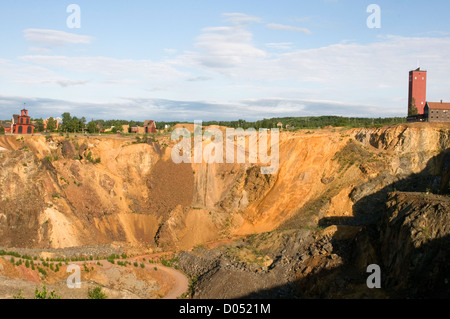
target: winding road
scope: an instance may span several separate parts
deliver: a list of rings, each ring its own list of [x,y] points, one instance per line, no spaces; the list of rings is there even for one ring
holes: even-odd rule
[[[173,280],[173,285],[162,299],[176,299],[184,295],[189,289],[189,280],[185,274],[178,270],[155,263],[156,264],[150,264],[164,273]],[[75,264],[79,265],[88,264],[96,264],[98,261],[102,264],[105,270],[115,267],[106,260],[95,260],[93,261],[81,261],[71,262],[68,264]],[[140,260],[143,257],[136,257],[132,258],[126,259],[122,259],[120,260],[132,262]],[[11,256],[1,256],[1,258],[9,261],[11,258]],[[39,261],[34,261],[34,265],[40,265],[43,263]],[[21,258],[16,258],[14,259],[18,260]],[[145,269],[149,269],[147,266]],[[25,260],[22,261],[25,262]]]
[[[166,274],[174,279],[174,285],[169,291],[163,298],[164,299],[176,299],[184,294],[188,291],[189,287],[189,281],[187,277],[181,272],[175,269],[167,267],[160,265],[155,266],[160,270],[166,273]]]

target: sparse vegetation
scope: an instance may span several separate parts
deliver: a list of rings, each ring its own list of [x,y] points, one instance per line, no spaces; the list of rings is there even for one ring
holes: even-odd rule
[[[356,164],[360,164],[368,161],[372,159],[372,155],[369,151],[365,150],[362,146],[358,144],[353,140],[349,140],[346,146],[341,150],[334,156],[333,160],[338,162],[340,164],[339,173],[352,166]]]
[[[43,285],[43,290],[41,291],[37,288],[36,287],[35,294],[35,299],[61,299],[61,297],[57,295],[55,291],[51,291],[49,294],[45,285]]]
[[[164,258],[161,259],[160,262],[163,266],[168,267],[174,267],[174,264],[178,262],[178,258],[174,257],[176,258],[174,258],[167,260]]]
[[[40,273],[44,276],[46,277],[47,276],[47,272],[45,271],[46,270],[38,266],[37,268],[39,273]]]
[[[89,299],[106,299],[108,298],[106,294],[106,293],[103,292],[101,287],[97,286],[99,287],[91,288],[89,289],[88,294]]]
[[[47,156],[44,158],[50,162],[58,161],[59,159],[59,157],[58,156],[54,156],[50,155],[51,156]]]
[[[20,300],[26,299],[25,298],[23,295],[23,294],[22,290],[19,290],[19,293],[17,295],[13,296],[13,299]]]

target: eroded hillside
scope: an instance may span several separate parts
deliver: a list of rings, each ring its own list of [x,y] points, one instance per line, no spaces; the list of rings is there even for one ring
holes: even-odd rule
[[[170,159],[174,143],[164,136],[141,144],[130,138],[103,137],[25,136],[0,136],[0,224],[0,247],[55,248],[114,243],[145,248],[168,250],[188,249],[208,242],[239,235],[267,232],[276,229],[294,229],[350,223],[358,225],[378,218],[383,197],[391,190],[447,191],[449,159],[444,151],[450,148],[450,132],[447,127],[416,124],[374,129],[337,129],[310,131],[284,132],[280,134],[280,166],[276,175],[262,175],[258,164],[176,164]]]

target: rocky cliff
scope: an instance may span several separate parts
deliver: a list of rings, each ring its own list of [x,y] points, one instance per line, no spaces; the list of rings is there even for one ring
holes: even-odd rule
[[[209,250],[200,247],[191,252],[179,253],[180,267],[194,279],[195,284],[191,292],[191,297],[200,299],[207,298],[378,298],[450,298],[450,292],[450,205],[449,197],[422,193],[391,193],[381,219],[377,223],[360,226],[331,226],[324,229],[308,229],[284,230],[249,236],[244,240]],[[381,270],[381,289],[370,289],[367,285],[367,267],[374,264],[379,265]]]
[[[280,133],[280,167],[275,175],[262,175],[257,164],[173,164],[170,155],[175,144],[165,135],[141,142],[133,138],[101,137],[28,136],[24,137],[0,136],[0,245],[10,247],[60,248],[85,245],[115,243],[166,250],[185,250],[208,242],[230,237],[264,233],[279,229],[311,229],[333,225],[359,226],[379,220],[388,193],[392,191],[427,191],[439,193],[448,191],[450,159],[445,151],[450,147],[449,130],[445,126],[419,123],[374,129],[336,129]]]

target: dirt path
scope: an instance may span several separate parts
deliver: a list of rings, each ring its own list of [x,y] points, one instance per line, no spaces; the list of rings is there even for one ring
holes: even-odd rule
[[[167,276],[173,280],[174,284],[162,299],[176,299],[186,293],[189,289],[189,280],[186,275],[176,269],[164,266],[161,264],[150,264],[155,267],[160,271],[164,272]],[[105,270],[112,268],[114,266],[106,260],[101,260],[100,262],[103,266]],[[93,264],[98,261],[87,261],[85,262],[70,262],[72,263],[82,265],[85,263],[88,264]],[[125,260],[131,262],[138,260],[138,258],[125,259]],[[143,257],[141,256],[139,259]]]
[[[172,279],[173,285],[162,299],[176,299],[184,294],[188,291],[189,287],[189,279],[182,272],[172,268],[164,266],[161,264],[151,264],[158,269],[158,271],[162,271],[167,277]],[[70,262],[70,264],[76,264],[80,266],[84,264],[88,265],[91,264],[95,264],[99,261],[102,265],[104,271],[110,269],[115,266],[106,260],[96,260],[94,261],[80,261]],[[31,282],[39,282],[39,278],[34,271],[32,275],[32,271],[27,269],[27,279]],[[133,262],[141,258],[142,256],[138,258],[123,259],[127,261]],[[2,256],[0,257],[8,261],[12,258],[9,256]],[[34,261],[35,266],[42,265],[42,262],[38,261]]]
[[[165,272],[168,276],[173,278],[174,282],[174,284],[167,294],[162,298],[164,299],[176,299],[181,296],[188,291],[189,287],[189,281],[187,277],[182,273],[172,268],[167,267],[160,265],[156,265],[157,269],[161,271]]]

